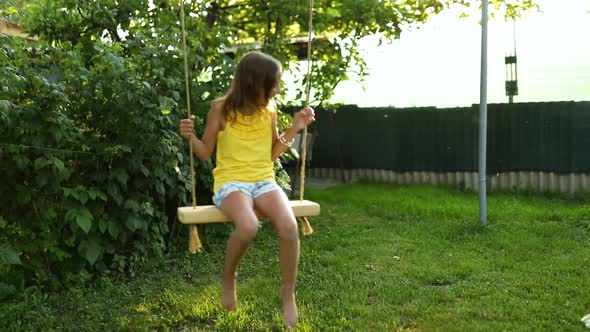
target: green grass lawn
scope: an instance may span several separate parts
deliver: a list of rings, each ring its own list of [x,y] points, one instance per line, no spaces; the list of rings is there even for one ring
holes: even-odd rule
[[[322,215],[311,220],[315,232],[310,238],[302,238],[302,252],[297,291],[300,315],[299,331],[390,331],[394,330],[441,331],[557,331],[586,330],[579,319],[590,312],[590,200],[587,196],[574,199],[508,194],[489,194],[488,199],[488,226],[479,226],[477,194],[439,188],[377,184],[356,184],[308,189],[305,197],[322,203]],[[213,226],[209,232],[210,252],[191,256],[183,251],[168,254],[165,258],[155,260],[134,278],[121,280],[103,278],[90,285],[48,295],[32,289],[13,302],[0,303],[0,330],[126,330],[130,331],[163,330],[197,331],[202,330],[240,331],[282,330],[280,299],[278,293],[280,282],[276,236],[267,222],[242,263],[238,286],[239,310],[234,313],[225,312],[219,305],[219,276],[222,266],[225,238],[231,229],[226,225]],[[183,248],[187,239],[178,239]]]

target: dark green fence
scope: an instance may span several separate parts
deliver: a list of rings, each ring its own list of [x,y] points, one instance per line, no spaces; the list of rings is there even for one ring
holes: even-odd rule
[[[316,168],[369,169],[384,169],[398,172],[419,171],[438,172],[477,171],[478,151],[479,109],[477,104],[471,107],[446,109],[428,108],[399,109],[395,108],[359,108],[355,106],[341,106],[336,113],[319,112],[314,130],[317,134],[314,144],[311,166]],[[590,173],[590,102],[551,102],[542,103],[492,104],[488,106],[488,142],[487,167],[489,174],[511,171],[537,171],[563,173]]]

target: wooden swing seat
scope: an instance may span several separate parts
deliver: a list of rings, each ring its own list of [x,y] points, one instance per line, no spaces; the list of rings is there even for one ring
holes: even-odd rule
[[[188,207],[182,207],[178,208],[178,217],[181,223],[186,224],[201,224],[226,222],[231,221],[229,217],[214,205],[202,205],[204,206]],[[290,205],[296,217],[301,217],[316,216],[320,215],[320,204],[307,200],[291,200]],[[255,213],[260,220],[266,218],[258,212]]]

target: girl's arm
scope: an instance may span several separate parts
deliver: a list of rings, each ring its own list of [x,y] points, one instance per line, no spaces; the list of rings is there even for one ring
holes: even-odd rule
[[[294,114],[294,120],[292,126],[285,131],[282,135],[278,133],[277,118],[277,112],[272,112],[272,148],[271,159],[274,160],[280,156],[292,143],[296,134],[306,126],[315,121],[315,112],[311,107],[307,106],[298,112]]]
[[[215,148],[217,138],[217,134],[221,129],[223,124],[222,101],[214,101],[208,114],[207,118],[205,131],[201,140],[198,139],[194,133],[194,116],[190,119],[184,119],[181,121],[180,128],[181,135],[191,143],[193,147],[193,153],[201,160],[208,160],[211,156]]]

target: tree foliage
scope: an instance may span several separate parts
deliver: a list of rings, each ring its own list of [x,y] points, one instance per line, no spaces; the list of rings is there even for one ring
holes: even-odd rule
[[[309,0],[218,0],[214,1],[188,0],[184,9],[189,16],[187,22],[189,48],[195,75],[202,73],[218,82],[212,92],[215,96],[225,91],[232,72],[231,63],[229,69],[223,51],[233,51],[235,57],[252,48],[256,47],[277,56],[302,84],[305,78],[296,61],[303,56],[308,29]],[[469,0],[405,0],[401,1],[367,0],[316,0],[314,4],[314,29],[312,87],[316,104],[328,101],[338,83],[349,78],[349,73],[354,70],[361,78],[367,74],[366,64],[358,49],[358,41],[365,36],[378,35],[384,40],[400,38],[403,31],[411,26],[425,23],[429,18],[450,7],[470,8],[474,2]],[[152,43],[156,42],[176,49],[179,45],[179,1],[159,0],[37,0],[35,5],[30,5],[26,20],[26,24],[34,34],[44,35],[46,39],[58,42],[69,41],[75,44],[85,44],[90,52],[93,41],[104,38],[115,42],[141,40]],[[519,16],[523,11],[538,8],[533,0],[489,0],[494,14],[501,14],[506,18]],[[301,99],[303,91],[299,91],[297,100]]]

